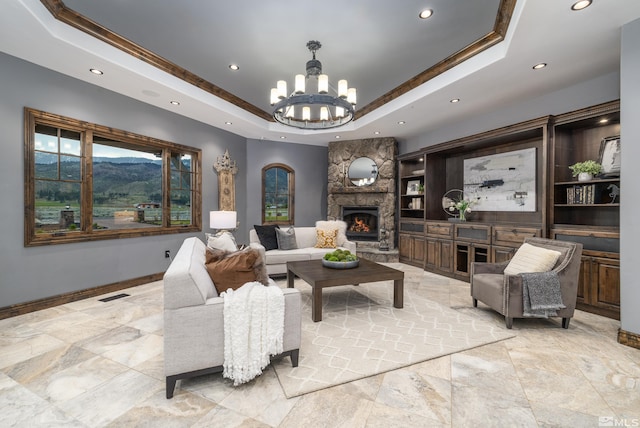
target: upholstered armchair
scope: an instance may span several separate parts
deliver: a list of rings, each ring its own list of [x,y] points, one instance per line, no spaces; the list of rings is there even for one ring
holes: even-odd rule
[[[514,318],[525,318],[523,299],[523,273],[513,275],[504,273],[510,261],[499,263],[473,263],[471,271],[471,293],[474,307],[477,307],[478,300],[505,316],[506,328],[511,329]],[[562,309],[558,309],[555,316],[562,317],[562,327],[566,329],[574,312],[576,304],[582,249],[582,244],[541,238],[526,238],[524,242],[533,246],[561,252],[551,271],[557,275],[560,287],[562,302],[566,307]]]

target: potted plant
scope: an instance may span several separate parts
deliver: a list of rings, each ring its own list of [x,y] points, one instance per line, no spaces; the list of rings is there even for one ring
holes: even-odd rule
[[[601,164],[593,160],[587,160],[583,162],[578,162],[573,165],[569,167],[571,169],[573,177],[578,177],[578,181],[588,181],[601,172],[602,168]]]
[[[424,192],[424,186],[421,182],[418,186],[418,190],[417,188],[419,194],[423,194]]]

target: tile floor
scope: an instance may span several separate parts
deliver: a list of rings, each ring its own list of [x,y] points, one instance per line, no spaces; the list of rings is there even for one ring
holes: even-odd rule
[[[0,426],[129,427],[483,427],[567,427],[640,426],[640,351],[615,342],[619,322],[578,310],[567,331],[559,327],[559,320],[514,320],[514,338],[287,400],[271,367],[251,383],[235,388],[218,374],[181,382],[172,401],[165,398],[162,362],[162,282],[156,282],[125,290],[131,296],[105,303],[92,298],[0,321]],[[468,284],[423,272],[423,284],[430,299],[496,325],[504,325],[503,318],[485,307],[472,308]],[[405,270],[416,269],[407,265],[391,264]]]

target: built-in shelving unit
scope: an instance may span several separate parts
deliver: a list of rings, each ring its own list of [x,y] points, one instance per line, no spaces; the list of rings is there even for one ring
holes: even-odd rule
[[[576,162],[592,159],[598,161],[603,141],[620,135],[619,101],[615,101],[557,116],[548,116],[432,146],[398,157],[398,237],[400,261],[423,267],[427,270],[465,280],[469,279],[472,262],[497,262],[509,260],[526,237],[540,236],[580,242],[585,246],[578,304],[583,309],[615,318],[619,317],[619,234],[620,178],[611,174],[585,182],[574,180],[568,167]],[[500,154],[535,148],[535,211],[473,211],[465,223],[453,223],[442,206],[442,197],[450,189],[464,189],[464,164],[467,159]],[[412,195],[411,184],[423,184],[424,195]],[[414,198],[420,198],[420,205],[413,205]]]
[[[424,156],[418,156],[416,157],[406,157],[399,161],[399,172],[400,176],[398,181],[399,185],[398,189],[399,199],[399,218],[411,218],[424,219],[425,205],[424,191],[425,181],[425,169]]]
[[[556,116],[552,125],[553,150],[549,153],[553,184],[549,190],[550,207],[550,238],[583,243],[583,254],[577,304],[578,308],[619,319],[620,291],[619,250],[620,176],[597,177],[587,182],[576,181],[571,176],[570,165],[590,159],[599,162],[604,142],[620,135],[619,102],[616,101]]]

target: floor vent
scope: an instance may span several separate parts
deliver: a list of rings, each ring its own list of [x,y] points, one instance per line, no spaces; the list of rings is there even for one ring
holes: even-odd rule
[[[129,294],[123,293],[121,294],[120,294],[108,297],[101,299],[99,299],[99,301],[106,302],[130,296]]]

